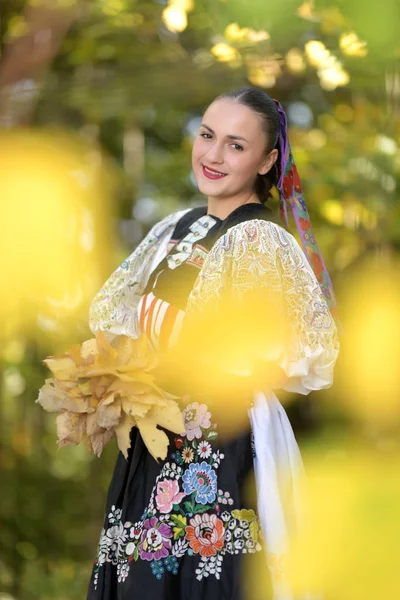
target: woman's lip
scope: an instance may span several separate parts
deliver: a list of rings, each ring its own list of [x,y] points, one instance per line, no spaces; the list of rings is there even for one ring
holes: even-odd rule
[[[206,165],[202,165],[202,168],[204,176],[208,177],[207,178],[216,180],[217,179],[222,179],[226,174],[215,171],[214,172],[216,174],[211,174],[211,173],[206,171],[205,166]],[[214,171],[213,170],[208,167],[206,168],[212,171]]]

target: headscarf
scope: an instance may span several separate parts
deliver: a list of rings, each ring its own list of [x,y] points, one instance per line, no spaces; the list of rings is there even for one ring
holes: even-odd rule
[[[288,204],[291,209],[301,241],[303,250],[310,264],[319,283],[333,318],[342,331],[342,326],[338,317],[336,305],[336,300],[331,280],[315,238],[313,234],[310,218],[303,195],[300,179],[294,160],[288,136],[287,121],[286,113],[280,103],[274,99],[280,116],[280,128],[276,146],[279,151],[278,165],[279,180],[276,186],[279,192],[280,216],[289,228],[287,209]]]

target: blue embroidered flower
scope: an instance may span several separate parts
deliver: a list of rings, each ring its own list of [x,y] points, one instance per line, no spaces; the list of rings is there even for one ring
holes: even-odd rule
[[[216,499],[217,485],[217,479],[215,471],[204,461],[200,464],[191,464],[185,472],[183,476],[183,489],[186,494],[190,494],[196,490],[196,502],[204,505],[212,502]]]

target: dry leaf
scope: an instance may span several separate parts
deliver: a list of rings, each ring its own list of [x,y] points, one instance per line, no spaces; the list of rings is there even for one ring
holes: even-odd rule
[[[51,412],[59,412],[62,410],[65,399],[65,394],[54,379],[50,378],[45,380],[45,383],[42,387],[39,392],[39,396],[36,402],[40,404],[46,411]]]
[[[128,398],[122,398],[122,410],[128,415],[141,418],[145,417],[151,408],[150,404],[145,404],[141,402],[135,402]]]
[[[100,457],[105,445],[114,437],[114,429],[110,429],[108,430],[104,429],[100,429],[100,431],[91,435],[90,440],[92,448],[92,453],[99,457]]]
[[[136,425],[136,421],[134,418],[123,413],[121,420],[119,425],[114,428],[115,433],[117,437],[118,445],[120,450],[127,459],[128,457],[128,450],[130,446],[130,431],[132,427]]]
[[[76,377],[76,364],[72,358],[65,355],[61,357],[54,357],[52,356],[42,361],[52,372],[58,380],[74,380]]]
[[[152,418],[147,417],[143,419],[137,419],[136,423],[142,438],[150,453],[158,462],[158,458],[164,459],[166,458],[169,442],[167,435],[161,430],[157,428],[157,425]]]
[[[121,417],[121,400],[119,399],[115,400],[115,394],[111,394],[103,399],[100,403],[96,410],[97,420],[98,425],[106,429],[112,428],[118,425]]]
[[[120,449],[127,458],[130,442],[130,429],[138,424],[144,442],[156,460],[166,456],[169,438],[157,426],[178,433],[184,430],[183,418],[174,396],[165,392],[155,384],[154,375],[150,372],[157,363],[157,357],[151,349],[146,336],[135,339],[125,336],[115,336],[110,343],[103,331],[99,330],[95,339],[86,340],[81,346],[74,345],[65,355],[48,357],[44,362],[54,374],[54,378],[46,380],[39,393],[38,401],[45,410],[62,413],[57,417],[58,442],[60,446],[83,442],[89,451],[99,456],[107,442],[116,434]]]
[[[69,412],[64,412],[57,416],[56,420],[58,437],[59,448],[66,445],[75,445],[80,442],[85,431],[86,425],[86,415],[77,414]]]
[[[156,407],[152,408],[148,416],[150,418],[154,420],[157,424],[174,433],[179,434],[183,431],[185,431],[185,425],[181,411],[176,402],[169,400],[168,399],[166,407]]]

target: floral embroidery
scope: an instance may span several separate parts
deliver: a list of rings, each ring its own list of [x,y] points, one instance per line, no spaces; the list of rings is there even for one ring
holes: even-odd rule
[[[186,527],[186,536],[190,545],[195,553],[200,553],[201,556],[211,556],[216,555],[218,551],[222,549],[224,545],[224,529],[223,522],[214,515],[205,514],[196,516],[190,520],[190,526]]]
[[[208,429],[211,425],[211,413],[207,411],[207,406],[203,404],[200,405],[196,402],[187,406],[183,412],[183,417],[184,419],[186,432],[181,435],[186,435],[188,440],[192,440],[195,438],[200,439],[202,436],[202,432],[201,428]]]
[[[181,454],[182,458],[185,463],[190,463],[193,461],[194,455],[193,450],[190,448],[185,448],[182,452]]]
[[[198,447],[197,452],[200,457],[204,459],[208,459],[210,456],[212,452],[212,448],[210,444],[206,441],[203,441],[199,443]]]
[[[134,523],[122,521],[122,510],[113,505],[108,516],[109,527],[102,530],[95,565],[93,582],[96,590],[101,569],[106,562],[116,566],[118,582],[123,583],[129,575],[130,565],[133,561],[143,560],[148,562],[152,573],[158,580],[167,572],[177,575],[179,568],[179,559],[186,555],[200,557],[195,573],[198,580],[212,575],[218,580],[222,572],[223,559],[226,554],[253,553],[261,550],[261,537],[258,519],[253,510],[233,509],[234,501],[228,492],[218,488],[217,471],[225,455],[211,444],[219,437],[215,426],[211,426],[211,415],[206,405],[194,402],[188,405],[184,411],[186,432],[175,438],[173,444],[175,449],[163,465],[157,477],[147,506],[140,520]]]
[[[157,484],[157,494],[156,498],[155,498],[158,510],[162,513],[168,513],[172,511],[173,504],[179,504],[186,493],[179,492],[179,483],[175,480],[170,480],[166,479]]]
[[[201,464],[191,464],[189,468],[185,473],[183,477],[183,487],[186,494],[189,494],[195,491],[196,493],[196,502],[202,504],[213,503],[216,497],[217,483],[217,479],[215,471],[211,469],[210,465],[203,461]]]
[[[152,561],[153,559],[158,560],[167,556],[171,549],[171,543],[170,539],[173,535],[170,527],[164,523],[159,522],[155,516],[150,519],[146,519],[143,526],[143,531],[140,546],[140,557],[145,560]]]

